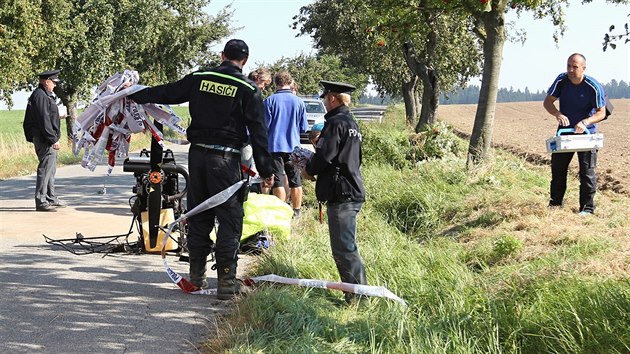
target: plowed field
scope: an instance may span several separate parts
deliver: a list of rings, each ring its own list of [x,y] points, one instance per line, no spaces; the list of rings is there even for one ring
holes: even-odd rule
[[[541,102],[517,102],[513,103],[499,103],[495,112],[493,142],[496,145],[526,157],[528,161],[539,164],[548,164],[550,160],[550,154],[546,152],[545,140],[554,135],[557,124],[554,118],[545,111]],[[611,100],[615,108],[612,116],[598,125],[598,132],[604,134],[604,147],[599,151],[598,158],[599,188],[612,190],[619,193],[630,194],[630,99]],[[438,111],[438,119],[449,124],[458,132],[467,136],[471,134],[477,105],[441,105]],[[571,165],[577,172],[577,158],[574,157]]]

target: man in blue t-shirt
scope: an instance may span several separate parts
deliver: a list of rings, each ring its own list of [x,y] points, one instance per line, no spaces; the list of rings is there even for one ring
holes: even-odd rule
[[[272,154],[273,160],[274,182],[272,191],[275,196],[284,201],[286,197],[284,186],[287,177],[290,190],[290,199],[294,212],[294,216],[299,216],[302,199],[301,173],[290,164],[289,156],[296,146],[300,146],[300,134],[306,132],[308,126],[304,101],[291,92],[292,76],[286,71],[282,71],[274,75],[275,93],[264,100],[266,111],[266,121],[268,132],[269,150]]]
[[[559,124],[558,129],[562,127],[573,127],[576,135],[588,131],[595,134],[596,124],[606,118],[605,95],[602,85],[593,78],[584,74],[586,67],[586,59],[582,54],[576,53],[568,57],[566,73],[559,74],[549,89],[543,104],[548,113],[554,116]],[[594,196],[596,191],[597,177],[595,172],[597,157],[597,149],[578,152],[580,186],[580,215],[592,215],[595,209]],[[550,188],[550,196],[549,207],[562,206],[567,184],[567,176],[568,168],[574,154],[574,152],[552,153],[551,163],[552,178]],[[560,100],[559,109],[555,105],[556,100]]]

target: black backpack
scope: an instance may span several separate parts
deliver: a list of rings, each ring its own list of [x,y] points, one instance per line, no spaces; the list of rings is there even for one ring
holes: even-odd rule
[[[605,118],[603,119],[607,119],[612,113],[614,109],[614,107],[612,103],[610,101],[606,95],[605,100],[605,105],[606,109]]]

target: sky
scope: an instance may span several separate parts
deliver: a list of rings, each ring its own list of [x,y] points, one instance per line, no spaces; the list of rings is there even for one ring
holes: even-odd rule
[[[554,27],[548,19],[534,20],[530,13],[525,13],[519,19],[514,12],[508,13],[507,21],[514,21],[515,27],[526,31],[527,37],[526,44],[506,42],[504,48],[500,79],[500,87],[518,89],[528,87],[531,91],[546,90],[558,74],[566,70],[566,60],[570,54],[577,52],[582,53],[587,59],[586,74],[594,77],[604,85],[613,79],[629,82],[630,44],[620,45],[614,50],[602,51],[603,37],[612,23],[619,29],[628,22],[629,6],[604,5],[604,0],[595,0],[596,4],[582,5],[580,0],[573,0],[565,14],[567,30],[557,45],[553,40]],[[211,15],[230,3],[234,12],[234,27],[244,27],[233,35],[246,41],[250,47],[250,62],[245,68],[246,73],[256,68],[255,63],[272,63],[284,56],[292,57],[302,53],[314,53],[310,36],[295,37],[298,31],[289,28],[293,16],[298,14],[300,8],[314,1],[308,0],[212,0],[208,10]],[[479,84],[481,79],[473,79],[470,84]],[[216,50],[221,50],[223,43]],[[600,20],[592,21],[593,17]]]
[[[565,14],[566,32],[557,45],[553,40],[554,27],[548,19],[536,20],[527,12],[519,18],[511,11],[507,16],[507,21],[515,21],[515,27],[526,31],[527,37],[525,44],[505,42],[499,87],[524,90],[525,86],[534,92],[547,89],[557,75],[566,70],[566,60],[571,53],[579,52],[587,58],[586,74],[594,77],[604,85],[612,80],[630,82],[630,44],[619,44],[615,50],[602,51],[603,37],[613,23],[619,30],[629,19],[630,7],[605,4],[603,0],[595,0],[595,4],[581,5],[579,0],[573,0]],[[300,7],[310,4],[313,0],[212,0],[206,9],[212,16],[230,3],[233,11],[232,26],[239,29],[229,38],[241,38],[250,46],[250,59],[244,69],[246,74],[261,64],[270,64],[284,57],[292,57],[302,54],[315,54],[310,36],[295,37],[299,32],[290,28],[292,17],[298,14]],[[15,94],[15,109],[24,109],[29,93]],[[221,51],[228,38],[213,47],[216,52]],[[474,79],[469,83],[479,85],[481,79]],[[6,108],[0,101],[0,109]]]
[[[567,28],[557,45],[553,40],[554,27],[548,19],[534,20],[531,14],[524,14],[520,19],[508,12],[508,21],[515,21],[516,27],[525,29],[527,33],[527,40],[524,45],[520,43],[505,43],[500,78],[500,87],[520,89],[527,87],[532,91],[547,90],[557,75],[566,70],[566,61],[569,55],[576,52],[583,54],[587,60],[585,74],[592,76],[603,84],[608,83],[613,79],[628,83],[630,79],[629,71],[630,65],[630,43],[624,45],[619,42],[615,50],[608,48],[606,52],[602,51],[603,36],[614,23],[616,29],[612,33],[621,33],[622,26],[629,21],[630,6],[604,5],[604,0],[595,0],[596,4],[583,5],[574,0],[565,13],[565,21]]]

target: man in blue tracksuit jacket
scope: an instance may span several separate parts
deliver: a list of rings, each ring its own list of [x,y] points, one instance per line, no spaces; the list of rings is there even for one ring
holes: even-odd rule
[[[548,113],[554,116],[558,123],[558,129],[565,127],[573,127],[577,135],[589,130],[593,134],[596,130],[596,123],[606,119],[606,107],[605,94],[602,85],[593,78],[584,74],[586,67],[586,59],[582,54],[574,53],[568,59],[566,72],[559,75],[549,89],[543,104]],[[598,180],[595,171],[597,159],[597,150],[583,151],[578,152],[580,187],[580,204],[579,211],[580,215],[593,215],[595,208],[594,197]],[[567,176],[568,168],[574,154],[574,152],[552,153],[551,169],[552,173],[549,207],[562,206],[567,184]],[[556,100],[560,100],[559,109],[555,105]]]

